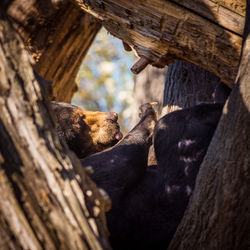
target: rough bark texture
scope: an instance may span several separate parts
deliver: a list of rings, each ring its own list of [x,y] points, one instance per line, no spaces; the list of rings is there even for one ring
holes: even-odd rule
[[[212,101],[212,94],[216,85],[220,82],[220,79],[213,74],[195,65],[185,62],[181,61],[177,61],[173,64],[169,65],[167,73],[165,85],[163,106],[162,115],[172,112],[172,111],[196,105],[202,102],[207,102]]]
[[[0,14],[0,136],[0,194],[1,198],[0,207],[0,249],[109,249],[103,209],[102,197],[95,186],[86,175],[75,156],[71,154],[66,146],[61,146],[57,137],[48,101],[44,100],[39,86],[34,77],[29,56],[25,50],[22,40],[17,35],[3,15],[1,9]]]
[[[190,1],[180,0],[171,0],[174,2],[194,12],[199,15],[208,19],[212,22],[216,22],[219,25],[223,27],[240,35],[244,34],[243,33],[244,25],[244,20],[246,4],[246,0],[194,0]]]
[[[250,65],[250,14],[250,1],[247,1],[247,15],[245,29],[245,42],[243,45],[243,52],[237,79],[237,84],[223,110],[223,115],[210,145],[206,156],[201,166],[201,170],[197,178],[195,189],[190,201],[188,209],[169,248],[170,249],[207,249],[250,249],[250,198],[249,194],[250,186],[250,155],[249,153],[250,145],[250,75],[249,71]]]
[[[220,77],[227,85],[232,86],[236,73],[238,65],[242,39],[241,35],[244,16],[244,3],[240,0],[240,7],[229,0],[225,1],[195,1],[196,4],[187,3],[185,4],[181,1],[166,1],[160,0],[142,1],[106,0],[102,1],[96,0],[71,0],[83,9],[101,20],[106,29],[112,34],[133,47],[142,58],[144,65],[147,60],[152,64],[161,67],[176,59],[181,59],[195,64],[204,68]],[[133,72],[138,72],[137,67],[133,67]],[[222,13],[223,7],[228,11]],[[208,15],[202,16],[205,11]],[[222,19],[227,21],[221,23]],[[234,28],[239,26],[239,30]]]
[[[63,1],[57,5],[53,5],[53,1],[29,0],[13,0],[6,11],[13,21],[17,29],[22,36],[28,49],[34,58],[36,63],[35,68],[40,75],[49,80],[52,80],[54,100],[70,102],[73,94],[77,89],[75,82],[75,78],[81,63],[101,25],[92,17],[78,8],[68,1]]]
[[[141,104],[148,102],[157,101],[159,104],[155,108],[158,113],[158,118],[159,118],[173,111],[184,108],[193,106],[203,102],[212,102],[212,95],[216,85],[220,83],[220,79],[213,74],[195,65],[181,61],[177,61],[173,64],[169,65],[169,67],[164,69],[158,69],[150,66],[141,73],[135,77],[134,102],[132,125],[138,121],[138,109]],[[154,148],[150,146],[148,161],[148,165],[157,165],[155,157]]]
[[[138,120],[138,108],[142,103],[157,101],[159,104],[155,108],[158,113],[158,118],[175,110],[193,106],[203,102],[211,102],[213,93],[216,85],[220,83],[220,79],[213,74],[193,64],[182,61],[177,61],[173,64],[170,64],[168,68],[158,69],[150,66],[141,73],[135,77],[134,100],[132,124],[135,124]]]

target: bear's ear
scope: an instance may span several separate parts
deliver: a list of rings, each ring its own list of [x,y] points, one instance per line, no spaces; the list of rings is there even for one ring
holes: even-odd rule
[[[80,128],[85,128],[86,129],[88,127],[84,119],[87,117],[84,115],[82,115],[78,118],[80,119],[76,122],[82,127]]]

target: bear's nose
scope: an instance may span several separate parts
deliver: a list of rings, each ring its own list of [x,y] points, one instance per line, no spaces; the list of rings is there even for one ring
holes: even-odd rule
[[[117,122],[118,118],[118,114],[115,112],[109,112],[107,119],[111,120],[115,122]]]

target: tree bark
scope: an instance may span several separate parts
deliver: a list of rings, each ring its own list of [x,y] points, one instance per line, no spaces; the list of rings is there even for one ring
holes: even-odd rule
[[[1,8],[0,15],[0,136],[0,194],[1,198],[0,207],[0,246],[4,249],[109,249],[103,209],[105,205],[104,198],[90,179],[86,175],[75,155],[71,155],[66,145],[61,146],[55,132],[55,127],[48,101],[42,96],[39,85],[34,77],[30,58],[24,48],[23,42],[7,21]]]
[[[71,0],[80,7],[102,21],[102,23],[110,33],[119,38],[132,47],[142,59],[133,68],[133,72],[138,72],[142,69],[149,63],[158,67],[162,67],[171,62],[175,59],[179,59],[193,63],[204,68],[218,76],[223,82],[232,87],[237,70],[238,65],[242,39],[241,35],[244,16],[244,2],[240,1],[240,9],[236,5],[229,4],[233,1],[209,1],[197,0],[195,4],[185,4],[181,1],[164,1],[160,0],[148,1],[141,1],[107,0],[103,1],[95,0]],[[222,11],[225,6],[227,11]],[[239,26],[239,30],[234,28]],[[203,16],[204,12],[208,14]],[[222,23],[221,20],[227,20]]]
[[[195,65],[185,62],[181,61],[177,61],[173,64],[169,65],[165,82],[164,97],[163,105],[162,116],[176,110],[193,106],[203,102],[212,102],[212,95],[216,85],[220,83],[220,79],[213,74]]]
[[[250,199],[249,195],[250,183],[250,156],[249,152],[250,146],[250,75],[249,71],[250,63],[250,1],[247,1],[247,14],[245,27],[243,48],[241,61],[237,78],[237,84],[223,110],[223,114],[202,165],[198,176],[195,189],[190,201],[189,206],[181,223],[169,248],[170,250],[179,249],[250,249]]]
[[[176,110],[193,106],[201,103],[214,101],[212,95],[217,84],[221,83],[220,79],[213,74],[195,65],[182,61],[177,61],[173,64],[170,64],[168,68],[158,69],[150,66],[141,73],[135,77],[134,98],[132,124],[136,124],[138,121],[138,109],[143,103],[157,101],[158,105],[154,108],[158,113],[158,118]]]
[[[61,101],[70,102],[72,96],[77,89],[75,81],[76,76],[82,61],[101,26],[95,19],[75,6],[71,2],[61,0],[62,4],[56,5],[52,3],[56,1],[24,0],[14,0],[7,6],[7,12],[13,21],[17,29],[22,36],[28,49],[36,63],[35,68],[40,75],[47,79],[52,81],[53,96],[56,101]]]
[[[177,61],[173,64],[169,65],[169,67],[164,69],[159,69],[151,67],[151,66],[146,69],[140,74],[136,76],[135,80],[133,113],[132,124],[136,124],[138,120],[138,109],[141,104],[148,102],[157,101],[158,105],[154,107],[158,114],[158,118],[176,110],[193,106],[201,103],[214,101],[212,95],[216,85],[220,83],[220,79],[213,74],[195,65],[181,61]],[[151,145],[149,152],[148,165],[156,165],[157,163],[155,158],[154,147]]]

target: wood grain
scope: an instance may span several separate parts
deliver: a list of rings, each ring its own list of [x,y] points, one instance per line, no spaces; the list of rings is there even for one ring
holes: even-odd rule
[[[221,19],[215,9],[207,5],[205,8],[210,10],[210,17],[214,17],[214,21],[206,17],[202,16],[202,12],[191,11],[190,4],[185,7],[174,1],[170,1],[154,0],[155,1],[143,0],[128,1],[122,0],[106,0],[102,1],[96,0],[90,0],[86,1],[80,0],[71,0],[78,5],[78,6],[102,21],[102,23],[111,34],[119,38],[131,46],[140,57],[144,57],[151,61],[151,64],[159,67],[163,67],[173,61],[173,59],[179,59],[193,63],[204,68],[220,77],[223,82],[232,88],[238,65],[242,39],[241,35],[244,17],[236,18],[233,27],[237,26],[237,22],[240,23],[239,29],[230,31],[230,27],[224,28],[216,18]],[[240,13],[228,10],[231,16],[223,12],[226,20],[232,20],[234,15],[238,17]],[[200,5],[199,9],[202,9]]]
[[[5,236],[0,238],[1,249],[94,249],[98,250],[105,249],[110,249],[107,239],[107,232],[102,204],[103,197],[95,185],[86,174],[78,159],[69,150],[66,145],[61,145],[55,131],[55,124],[48,100],[42,96],[40,87],[34,76],[30,56],[27,52],[21,39],[0,10],[0,138],[0,193],[2,200],[0,204],[0,231]],[[91,196],[87,196],[87,192],[91,192]],[[98,209],[99,213],[94,212]]]
[[[18,31],[21,34],[28,49],[35,61],[35,68],[40,75],[46,79],[52,81],[52,87],[54,100],[59,101],[70,102],[72,96],[77,89],[75,79],[83,59],[87,52],[101,26],[93,17],[79,9],[70,2],[62,3],[56,8],[49,1],[29,0],[14,0],[8,7],[8,13]]]

